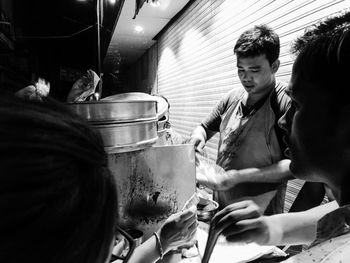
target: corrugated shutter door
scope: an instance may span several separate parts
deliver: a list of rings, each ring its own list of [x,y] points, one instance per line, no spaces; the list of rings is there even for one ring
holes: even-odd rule
[[[291,41],[301,34],[306,27],[321,19],[349,6],[349,0],[263,0],[197,0],[158,38],[158,93],[167,97],[171,106],[170,111],[170,120],[175,130],[184,135],[189,135],[192,130],[206,116],[225,93],[240,86],[235,66],[236,60],[233,51],[234,44],[241,33],[254,25],[264,23],[274,28],[281,38],[281,52],[280,57],[281,65],[277,75],[277,79],[288,82],[290,76],[293,59],[289,52]],[[218,136],[216,136],[207,143],[207,148],[210,158],[215,159],[217,151]]]

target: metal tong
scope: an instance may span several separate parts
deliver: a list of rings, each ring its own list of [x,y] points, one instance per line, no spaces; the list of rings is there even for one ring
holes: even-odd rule
[[[203,257],[201,263],[208,263],[211,255],[216,244],[218,238],[220,234],[220,231],[216,230],[215,230],[214,226],[211,221],[211,223],[209,229],[208,239],[207,240],[205,249]]]

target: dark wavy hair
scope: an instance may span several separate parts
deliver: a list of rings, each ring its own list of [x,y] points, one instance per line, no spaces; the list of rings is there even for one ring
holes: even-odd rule
[[[349,82],[348,77],[350,73],[350,11],[339,13],[307,29],[303,35],[295,40],[292,47],[292,51],[297,57],[295,68],[305,80],[310,81],[317,84],[320,89],[328,90],[338,97],[337,101],[344,99],[348,102]]]
[[[107,167],[107,158],[100,135],[90,128],[83,120],[71,113],[62,105],[50,100],[45,100],[41,103],[24,101],[13,98],[0,99],[0,240],[0,262],[15,263],[25,262],[66,263],[103,263],[107,260],[115,226],[117,199],[115,182]]]
[[[241,34],[236,43],[234,49],[234,53],[239,57],[244,57],[242,58],[259,56],[265,54],[271,66],[271,64],[279,57],[280,49],[280,44],[279,37],[269,26],[262,24],[264,25],[258,25],[251,29],[247,30]]]

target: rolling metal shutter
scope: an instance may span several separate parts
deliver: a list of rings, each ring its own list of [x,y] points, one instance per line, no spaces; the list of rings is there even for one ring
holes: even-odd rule
[[[237,88],[241,85],[237,74],[235,57],[233,53],[233,48],[238,37],[245,30],[261,23],[271,26],[280,35],[281,47],[280,59],[281,63],[276,79],[288,82],[291,72],[293,57],[289,52],[291,43],[297,36],[302,34],[306,27],[349,6],[349,0],[217,0],[196,0],[190,5],[158,39],[158,93],[167,97],[170,104],[170,121],[174,129],[182,135],[188,135],[212,109],[215,105],[229,90]],[[207,144],[208,153],[211,159],[216,160],[218,136],[214,136]]]

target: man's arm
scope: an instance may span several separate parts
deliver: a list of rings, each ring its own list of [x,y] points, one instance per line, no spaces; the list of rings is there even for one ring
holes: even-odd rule
[[[197,167],[197,180],[199,183],[217,191],[224,191],[229,189],[240,183],[247,183],[251,182],[258,183],[275,183],[284,182],[290,179],[294,178],[291,173],[289,169],[290,160],[284,159],[274,164],[261,168],[249,168],[238,170],[229,170],[227,171],[215,169],[216,173],[215,174],[211,172],[206,173],[205,171],[210,169],[202,169],[201,166]]]
[[[332,201],[323,205],[320,205],[308,210],[302,212],[288,213],[270,216],[265,219],[269,228],[270,237],[269,244],[293,245],[296,244],[309,244],[314,241],[316,237],[317,225],[318,222],[322,217],[338,208],[339,206],[336,201]]]
[[[279,214],[271,216],[262,216],[258,206],[252,201],[247,200],[229,205],[217,213],[211,221],[216,231],[220,232],[229,240],[235,242],[255,242],[264,245],[285,245],[308,244],[315,240],[316,236],[317,224],[321,218],[339,207],[336,201],[331,202],[308,210],[303,212]]]
[[[220,131],[221,117],[227,110],[233,103],[237,102],[238,95],[240,94],[239,92],[232,90],[223,97],[216,105],[212,110],[208,116],[192,131],[191,136],[190,143],[194,144],[197,151],[202,152],[206,142],[215,134]]]
[[[238,183],[261,182],[273,183],[284,182],[290,179],[294,178],[291,173],[289,169],[290,161],[289,159],[283,159],[271,165],[261,168],[249,168],[238,170],[237,169],[236,180]]]

